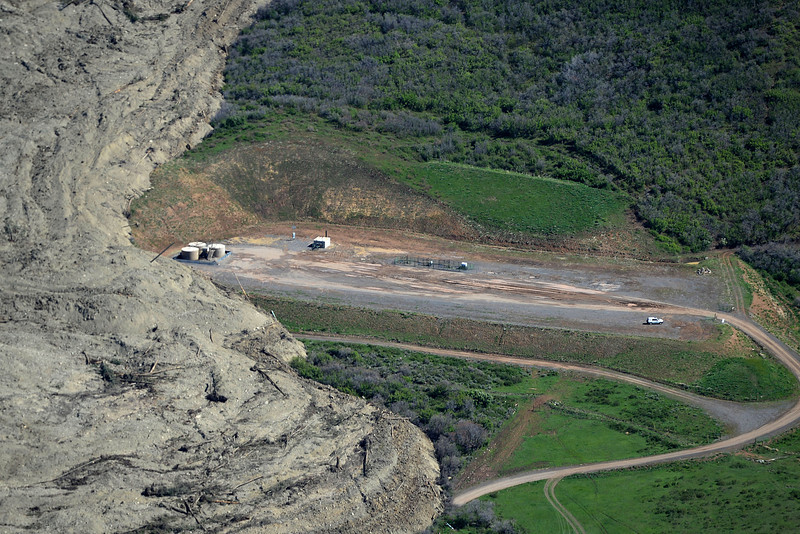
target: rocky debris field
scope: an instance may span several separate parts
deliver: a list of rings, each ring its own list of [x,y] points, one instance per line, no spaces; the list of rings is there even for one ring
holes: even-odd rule
[[[0,355],[5,370],[0,377],[0,527],[4,532],[249,531],[290,532],[411,532],[424,529],[442,506],[431,444],[411,423],[327,388],[297,378],[287,362],[305,351],[281,326],[240,299],[226,295],[200,275],[168,259],[132,247],[125,214],[131,199],[147,189],[151,169],[199,141],[208,131],[207,122],[219,104],[220,75],[227,47],[257,6],[252,1],[94,1],[0,0],[0,190],[0,297]]]

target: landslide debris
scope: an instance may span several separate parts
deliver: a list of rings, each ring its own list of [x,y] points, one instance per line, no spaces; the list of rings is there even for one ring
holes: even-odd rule
[[[286,363],[305,351],[279,324],[244,301],[224,295],[213,284],[184,267],[131,246],[125,212],[131,199],[147,189],[150,171],[208,133],[207,120],[219,104],[220,75],[227,46],[257,6],[252,1],[18,1],[0,0],[0,277],[0,359],[0,522],[3,531],[94,532],[260,531],[279,532],[409,532],[425,529],[442,504],[431,443],[410,423],[326,387],[299,379]]]

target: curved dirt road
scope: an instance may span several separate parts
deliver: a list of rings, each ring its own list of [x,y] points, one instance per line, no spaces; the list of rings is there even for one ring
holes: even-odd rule
[[[545,485],[544,492],[546,498],[550,504],[562,517],[575,534],[586,534],[586,531],[577,519],[560,503],[555,494],[555,488],[562,478],[558,477],[549,479]]]
[[[686,450],[644,457],[530,471],[488,482],[455,495],[453,499],[454,504],[461,505],[486,494],[530,482],[579,474],[583,474],[642,466],[701,457],[721,452],[734,450],[797,425],[800,420],[800,400],[787,411],[776,419],[754,430],[710,444]],[[727,314],[721,314],[717,316],[725,320],[752,338],[770,352],[793,373],[800,380],[800,361],[796,353],[757,326],[751,321]],[[708,314],[708,311],[689,309],[684,312]]]
[[[795,426],[800,422],[800,401],[797,401],[791,408],[775,419],[754,429],[714,443],[694,448],[651,456],[529,471],[487,482],[454,495],[453,504],[461,505],[486,494],[530,482],[574,475],[641,466],[700,457],[737,449]],[[700,397],[687,392],[633,376],[604,369],[572,364],[488,354],[474,353],[431,348],[399,343],[376,342],[381,344],[451,356],[515,364],[547,367],[584,373],[623,381],[658,391],[696,405]],[[800,359],[796,353],[748,319],[726,314],[717,314],[718,319],[723,319],[746,334],[771,353],[800,380]],[[298,335],[302,338],[363,343],[377,343],[373,340],[353,337]],[[678,312],[693,315],[708,316],[709,312],[705,310],[668,306]]]

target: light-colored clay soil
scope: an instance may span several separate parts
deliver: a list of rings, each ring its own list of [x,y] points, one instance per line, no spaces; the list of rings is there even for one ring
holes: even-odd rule
[[[148,188],[151,171],[202,139],[220,102],[221,74],[228,47],[243,26],[250,24],[258,3],[247,0],[26,1],[0,0],[0,331],[0,529],[4,532],[359,532],[417,532],[429,525],[443,503],[432,445],[420,430],[355,398],[298,378],[286,362],[305,351],[281,326],[238,297],[231,298],[190,268],[133,247],[126,213],[133,199]]]

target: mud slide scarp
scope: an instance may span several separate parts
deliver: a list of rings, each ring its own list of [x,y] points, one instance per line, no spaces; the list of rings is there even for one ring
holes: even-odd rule
[[[259,5],[252,0],[18,1],[0,0],[0,276],[0,359],[4,367],[0,379],[0,523],[7,532],[109,532],[198,530],[220,532],[415,532],[426,527],[442,505],[430,440],[408,422],[391,420],[364,402],[298,378],[286,362],[305,351],[278,323],[239,298],[231,298],[192,270],[132,247],[125,214],[130,199],[148,188],[151,169],[196,143],[209,131],[208,121],[218,107],[226,49]]]

